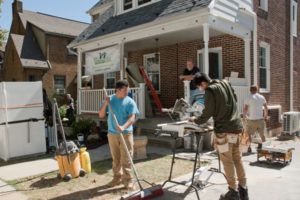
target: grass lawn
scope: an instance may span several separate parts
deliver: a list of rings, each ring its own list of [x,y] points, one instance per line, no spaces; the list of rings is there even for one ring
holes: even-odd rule
[[[111,188],[105,187],[105,184],[109,182],[113,176],[112,169],[112,162],[110,158],[109,160],[100,161],[92,164],[92,173],[88,174],[84,177],[75,178],[67,182],[56,178],[58,171],[37,176],[10,181],[8,183],[25,194],[31,199],[53,199],[58,200],[73,199],[94,199],[107,200],[121,196],[129,192],[122,185]],[[159,183],[168,179],[172,156],[167,156],[154,154],[150,154],[147,159],[135,162],[138,173],[141,179],[144,179],[152,183]],[[177,177],[192,172],[193,162],[186,160],[176,159],[175,161],[173,177]]]

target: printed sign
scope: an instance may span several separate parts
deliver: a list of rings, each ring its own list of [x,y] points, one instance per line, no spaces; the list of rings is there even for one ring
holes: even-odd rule
[[[86,53],[86,62],[85,75],[90,75],[103,74],[111,72],[120,71],[120,45],[116,45],[110,47],[92,52],[90,52]]]

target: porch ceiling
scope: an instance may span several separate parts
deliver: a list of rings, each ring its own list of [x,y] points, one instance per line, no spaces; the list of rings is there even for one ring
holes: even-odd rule
[[[156,48],[156,43],[155,39],[157,38],[159,39],[158,43],[158,47],[168,46],[169,45],[191,41],[202,39],[203,39],[203,28],[201,25],[201,27],[190,29],[164,34],[159,35],[138,40],[126,43],[125,44],[125,49],[124,47],[125,52],[136,51],[145,49],[149,49]],[[210,28],[210,38],[213,37],[225,34],[225,33],[215,30],[212,28]]]

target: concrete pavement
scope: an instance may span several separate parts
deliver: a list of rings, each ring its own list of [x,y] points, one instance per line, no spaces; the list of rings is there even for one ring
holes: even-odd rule
[[[256,162],[257,158],[256,154],[247,155],[243,157],[244,164],[247,176],[250,200],[300,200],[300,194],[299,185],[300,183],[300,141],[298,140],[295,142],[291,141],[287,142],[280,142],[285,143],[296,148],[293,154],[293,162],[284,167],[276,164],[272,165],[265,164]],[[221,193],[227,192],[227,187],[226,181],[221,174],[215,173],[209,181],[207,187],[199,191],[200,199],[214,200],[218,199]],[[153,199],[158,200],[197,200],[196,195],[194,191],[186,192],[186,187],[168,183],[164,188],[165,195]],[[178,181],[188,180],[191,176],[190,174],[175,179]],[[210,172],[206,172],[200,176],[200,180],[205,180],[208,176]],[[217,167],[217,163],[215,159],[213,166]]]

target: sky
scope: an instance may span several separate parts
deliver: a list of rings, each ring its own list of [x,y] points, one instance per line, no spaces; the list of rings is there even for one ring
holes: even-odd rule
[[[98,0],[22,0],[23,4],[23,9],[35,12],[39,12],[48,14],[69,19],[90,23],[91,19],[90,15],[85,12],[98,2]],[[12,4],[14,0],[4,0],[4,2],[1,6],[2,10],[0,21],[1,28],[9,31],[12,20]]]

